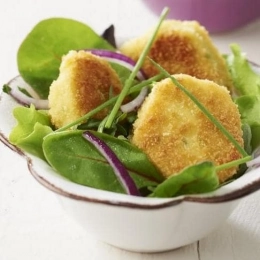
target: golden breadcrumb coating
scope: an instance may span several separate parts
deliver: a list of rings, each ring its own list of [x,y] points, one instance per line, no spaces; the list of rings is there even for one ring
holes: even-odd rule
[[[148,55],[152,59],[158,63],[171,74],[177,74],[181,73],[191,75],[201,79],[208,79],[213,81],[220,85],[225,86],[231,90],[232,88],[232,81],[226,64],[224,59],[212,42],[206,29],[197,22],[193,21],[166,20],[162,24],[154,42]],[[150,30],[143,36],[127,41],[120,47],[120,51],[134,60],[137,61],[145,45],[153,32],[153,30]],[[156,75],[158,71],[147,58],[142,68],[146,75],[149,77]]]
[[[164,79],[154,85],[151,92],[145,100],[138,112],[138,117],[134,124],[132,142],[146,153],[159,169],[165,177],[178,173],[185,167],[207,160],[213,161],[217,165],[219,165],[241,158],[241,154],[237,150],[223,134],[201,111],[187,95],[174,85],[170,79]],[[222,124],[234,137],[242,147],[243,143],[240,116],[237,106],[232,100],[228,90],[226,88],[208,80],[201,80],[188,75],[179,74],[174,77],[201,102]],[[237,167],[217,172],[221,183],[236,173]]]
[[[77,119],[104,102],[109,99],[109,94],[112,87],[114,95],[119,93],[122,88],[119,77],[109,64],[108,62],[99,57],[84,51],[71,51],[63,57],[60,69],[59,77],[54,81],[50,87],[49,100],[49,105],[50,107],[49,112],[52,122],[57,129]],[[95,117],[100,119],[105,117],[107,113],[107,110],[103,110],[96,115]]]

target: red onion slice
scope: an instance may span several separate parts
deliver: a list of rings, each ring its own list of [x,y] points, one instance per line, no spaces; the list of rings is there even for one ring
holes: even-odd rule
[[[115,174],[125,190],[127,194],[136,196],[140,196],[139,190],[137,188],[134,182],[130,176],[127,170],[115,154],[106,143],[97,137],[89,131],[85,131],[83,134],[83,137],[95,146],[98,150],[105,158],[106,159],[113,169]]]
[[[136,63],[130,58],[129,57],[122,54],[121,53],[107,50],[99,49],[88,49],[85,51],[88,51],[95,55],[96,55],[103,58],[109,62],[113,62],[123,66],[127,68],[132,71]],[[137,78],[141,81],[145,80],[147,78],[142,70],[138,70],[140,71],[137,74]]]
[[[29,106],[32,104],[38,109],[48,109],[48,100],[40,99],[37,93],[23,80],[21,76],[18,76],[13,79],[7,84],[10,88],[11,89],[9,93],[18,103]],[[32,97],[27,96],[27,95],[22,92],[21,92],[19,88],[22,88],[26,90]]]
[[[122,112],[127,113],[135,110],[140,107],[148,93],[148,87],[143,87],[139,94],[136,98],[129,102],[121,106],[120,108]]]

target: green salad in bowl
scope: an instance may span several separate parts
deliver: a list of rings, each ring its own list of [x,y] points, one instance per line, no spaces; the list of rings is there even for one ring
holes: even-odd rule
[[[3,86],[3,92],[0,97],[0,140],[25,158],[30,172],[37,181],[49,190],[54,191],[65,210],[90,234],[102,241],[127,250],[142,252],[160,252],[180,247],[199,240],[217,228],[227,219],[242,197],[260,189],[259,158],[260,130],[259,66],[248,61],[238,44],[231,44],[231,53],[223,55],[214,45],[206,29],[195,21],[184,21],[166,20],[167,8],[162,14],[157,25],[142,36],[118,42],[114,34],[114,27],[110,26],[101,36],[86,24],[68,18],[50,18],[39,22],[25,38],[18,51],[17,60],[19,75]]]
[[[39,22],[25,38],[18,51],[17,59],[20,75],[3,86],[3,90],[21,104],[13,109],[13,115],[17,123],[8,136],[9,142],[27,153],[35,156],[46,162],[59,174],[72,182],[93,188],[113,192],[151,198],[172,198],[180,195],[205,193],[214,191],[241,176],[250,168],[258,166],[257,151],[260,141],[260,100],[259,96],[260,80],[258,66],[249,62],[237,44],[231,44],[231,54],[222,55],[213,44],[206,30],[196,22],[164,20],[167,12],[164,11],[156,27],[143,36],[128,40],[118,47],[111,27],[101,36],[88,26],[77,21],[64,18],[51,18]]]

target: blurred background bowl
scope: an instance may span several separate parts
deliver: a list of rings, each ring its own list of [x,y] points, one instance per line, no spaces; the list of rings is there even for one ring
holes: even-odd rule
[[[170,12],[168,17],[172,19],[187,20],[195,20],[199,21],[202,25],[206,27],[209,32],[219,32],[231,30],[242,26],[246,24],[260,16],[260,0],[142,0],[148,8],[156,14],[160,14],[164,7],[170,7]]]

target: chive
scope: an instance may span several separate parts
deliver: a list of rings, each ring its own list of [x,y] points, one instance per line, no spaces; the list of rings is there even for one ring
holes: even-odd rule
[[[108,100],[89,112],[84,115],[76,120],[56,130],[56,132],[60,132],[68,129],[82,123],[83,122],[87,120],[102,110],[115,103],[118,97],[119,96],[115,96]],[[152,83],[162,79],[163,78],[162,74],[159,74],[147,80],[145,80],[138,84],[134,86],[130,89],[128,94],[131,94],[139,91],[144,87],[148,85],[152,84]]]
[[[234,167],[247,162],[251,160],[252,158],[252,156],[246,156],[240,159],[236,160],[226,163],[225,163],[221,165],[215,166],[216,171],[219,171],[233,167]]]
[[[107,119],[107,115],[101,122],[98,127],[97,132],[103,133],[105,127],[105,123]]]
[[[123,89],[119,95],[115,104],[112,110],[107,119],[105,126],[106,128],[110,128],[111,127],[116,116],[125,97],[127,96],[136,76],[136,75],[142,66],[145,59],[153,43],[159,29],[169,10],[168,8],[164,8],[159,19],[159,21],[152,36],[147,43],[134,67],[134,68],[129,77],[126,81]]]
[[[247,157],[248,155],[244,149],[240,145],[236,140],[224,126],[216,119],[200,101],[190,92],[181,84],[176,79],[175,77],[170,74],[157,63],[151,59],[150,59],[153,64],[166,76],[170,78],[174,84],[186,94],[197,106],[208,118],[228,139],[241,154],[243,157]]]

